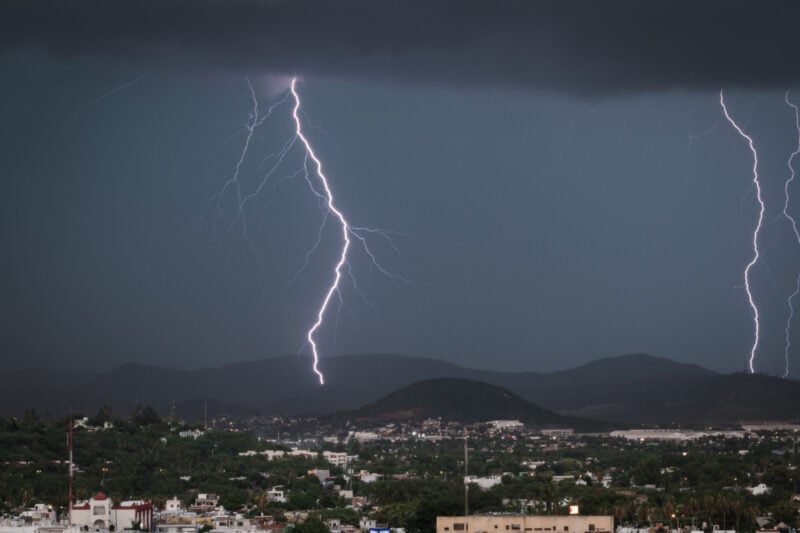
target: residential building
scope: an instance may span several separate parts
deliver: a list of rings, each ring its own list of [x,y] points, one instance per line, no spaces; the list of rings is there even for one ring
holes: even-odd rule
[[[197,512],[200,513],[213,511],[219,504],[219,497],[213,493],[199,493],[195,501],[195,503],[189,506],[189,511]]]
[[[273,502],[285,503],[287,501],[285,493],[282,486],[276,486],[269,490],[266,494],[268,501]]]

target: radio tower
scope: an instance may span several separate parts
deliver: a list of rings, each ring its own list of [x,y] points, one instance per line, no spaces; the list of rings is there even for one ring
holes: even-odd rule
[[[468,438],[467,429],[468,428],[464,427],[464,514],[466,518],[469,514],[469,491],[468,468]]]
[[[71,515],[73,499],[73,479],[74,475],[73,458],[73,420],[70,412],[68,435],[69,470],[68,511],[68,525],[72,525],[72,519]]]

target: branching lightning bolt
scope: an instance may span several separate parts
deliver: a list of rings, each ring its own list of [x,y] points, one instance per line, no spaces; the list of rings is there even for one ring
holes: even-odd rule
[[[319,204],[323,217],[311,248],[306,254],[303,264],[286,286],[293,284],[309,265],[311,257],[321,243],[326,226],[331,218],[339,224],[342,243],[333,271],[333,277],[316,312],[316,319],[307,332],[305,346],[310,346],[313,358],[313,370],[322,385],[326,381],[319,367],[320,358],[319,354],[318,333],[322,327],[332,299],[336,296],[339,305],[336,318],[343,307],[349,309],[341,293],[342,278],[346,276],[351,281],[354,292],[369,306],[377,310],[376,305],[369,301],[357,283],[355,275],[348,260],[354,244],[360,245],[373,268],[385,276],[401,291],[400,282],[414,285],[411,281],[388,270],[380,263],[367,242],[367,237],[377,236],[384,239],[395,252],[400,253],[390,237],[397,232],[352,225],[336,204],[329,180],[324,171],[322,162],[304,131],[301,115],[305,118],[295,76],[283,98],[270,106],[262,116],[259,109],[258,99],[248,78],[247,83],[252,102],[250,114],[242,132],[246,133],[244,143],[233,171],[220,190],[209,199],[202,211],[198,224],[202,221],[208,212],[214,211],[213,223],[215,233],[224,214],[223,200],[233,195],[237,210],[228,227],[228,232],[239,223],[252,252],[261,264],[261,259],[248,232],[247,203],[260,197],[268,183],[273,183],[272,193],[266,203],[271,203],[280,184],[301,175]],[[291,117],[294,124],[294,132],[284,143],[279,150],[264,157],[257,171],[264,172],[260,181],[252,191],[244,194],[240,175],[255,135],[255,130],[265,122],[275,109],[291,98],[293,102]],[[294,146],[303,147],[303,162],[301,168],[277,180],[272,179]]]
[[[783,215],[790,223],[798,244],[800,244],[800,233],[798,229],[796,221],[788,212],[790,198],[789,193],[789,188],[791,183],[795,178],[795,171],[792,163],[795,156],[800,155],[800,113],[797,105],[791,102],[789,98],[790,91],[786,91],[785,96],[785,103],[793,109],[795,117],[795,125],[798,137],[798,144],[796,149],[790,156],[787,162],[790,174],[784,185],[785,201],[783,211]],[[789,371],[790,332],[791,324],[794,314],[793,300],[800,292],[800,273],[798,273],[796,287],[793,293],[789,296],[787,300],[789,311],[785,327],[785,344],[784,348],[785,362],[784,378],[788,377]]]
[[[723,91],[720,90],[720,104],[727,120],[742,138],[746,140],[753,157],[753,182],[756,192],[756,198],[759,205],[759,213],[756,225],[753,232],[753,257],[744,270],[744,277],[745,289],[754,320],[754,340],[748,361],[748,366],[751,374],[755,372],[754,361],[759,345],[760,325],[759,312],[753,296],[750,284],[750,272],[760,258],[759,243],[759,234],[762,226],[765,210],[765,205],[762,198],[760,181],[758,173],[758,156],[752,138],[746,134],[730,115],[726,106]]]

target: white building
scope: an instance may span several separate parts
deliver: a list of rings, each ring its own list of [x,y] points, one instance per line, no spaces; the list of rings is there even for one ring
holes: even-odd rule
[[[188,508],[191,511],[200,513],[214,511],[219,503],[219,496],[213,493],[198,493],[195,503]]]
[[[370,431],[352,431],[348,437],[353,440],[357,440],[360,442],[369,442],[377,440],[381,438],[381,437],[378,433]]]
[[[138,525],[145,530],[149,530],[153,522],[153,507],[151,503],[142,500],[122,502],[117,506],[113,506],[111,501],[104,493],[100,492],[87,501],[77,502],[71,506],[70,515],[71,524],[98,530],[107,529],[112,526],[116,529],[128,529]]]
[[[493,476],[484,477],[470,476],[466,476],[464,480],[468,483],[477,485],[483,490],[487,490],[494,486],[499,485],[502,481],[502,476],[498,476]]]
[[[339,452],[323,451],[322,454],[324,459],[328,461],[332,466],[343,468],[347,466],[353,456],[349,456],[344,452]]]
[[[751,494],[756,495],[761,495],[769,493],[771,489],[763,483],[761,483],[753,487],[748,487],[747,489]]]
[[[382,478],[382,474],[371,473],[365,470],[362,470],[354,476],[359,478],[361,482],[366,483],[371,483],[376,481]]]
[[[171,513],[178,513],[182,511],[182,504],[180,500],[175,496],[171,499],[166,500],[165,505],[164,512]]]
[[[524,427],[524,425],[521,421],[517,420],[493,420],[488,422],[493,428],[499,430],[516,429],[520,429]]]
[[[317,453],[313,452],[309,450],[301,449],[292,449],[288,455],[293,456],[297,456],[304,457],[310,459],[314,459],[317,457]]]
[[[274,460],[272,459],[283,457],[285,454],[285,452],[281,450],[266,450],[259,453],[266,456],[269,461]]]
[[[179,432],[179,436],[183,438],[191,438],[194,440],[204,435],[204,431],[197,429],[193,430],[187,430]]]
[[[268,501],[275,502],[283,503],[287,502],[285,492],[281,486],[275,486],[270,490],[266,493]]]

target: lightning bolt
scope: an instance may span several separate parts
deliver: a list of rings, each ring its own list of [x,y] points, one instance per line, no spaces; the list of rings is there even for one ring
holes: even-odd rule
[[[74,120],[88,108],[101,102],[118,92],[128,88],[136,84],[143,79],[147,77],[151,73],[145,73],[130,81],[109,90],[103,94],[91,100],[84,103],[70,118],[67,122],[68,123]]]
[[[759,236],[763,221],[765,210],[765,205],[762,198],[760,181],[758,173],[758,156],[752,138],[746,134],[730,115],[725,102],[723,90],[720,90],[720,105],[727,120],[742,138],[746,140],[753,157],[753,185],[756,191],[756,198],[759,205],[759,214],[752,238],[753,246],[753,257],[744,270],[744,281],[748,302],[753,315],[754,325],[754,339],[748,362],[750,373],[755,373],[754,361],[759,346],[760,326],[759,312],[753,296],[750,284],[750,273],[754,265],[758,262],[760,257],[759,246]]]
[[[279,184],[301,175],[319,203],[323,217],[311,248],[306,254],[303,264],[286,286],[293,284],[309,264],[311,257],[320,245],[327,224],[331,219],[338,225],[342,244],[333,271],[331,284],[327,288],[317,310],[315,320],[306,333],[306,341],[303,346],[310,346],[313,358],[313,370],[322,386],[326,380],[319,367],[320,360],[318,334],[323,325],[332,300],[336,297],[339,305],[336,318],[343,307],[349,308],[342,295],[342,281],[345,277],[351,282],[353,290],[367,305],[376,310],[376,306],[368,300],[358,284],[348,258],[353,248],[362,250],[373,268],[385,276],[402,293],[401,283],[414,284],[409,280],[391,272],[381,264],[369,246],[368,239],[376,237],[384,239],[395,253],[400,253],[390,235],[401,233],[366,227],[352,225],[335,202],[329,179],[324,171],[322,162],[304,131],[303,124],[305,120],[309,128],[322,130],[310,123],[305,115],[297,88],[297,78],[293,76],[289,89],[282,99],[271,105],[263,115],[260,111],[259,103],[252,85],[248,78],[247,83],[252,103],[251,111],[242,131],[246,134],[238,159],[231,175],[205,205],[196,226],[204,219],[209,212],[214,212],[213,223],[215,235],[221,219],[225,216],[223,201],[232,196],[237,210],[228,227],[228,233],[239,223],[252,252],[261,264],[261,259],[248,232],[247,207],[249,202],[260,197],[268,183],[273,182],[272,193],[266,204],[272,203]],[[275,109],[289,99],[293,101],[291,116],[294,126],[294,132],[284,143],[279,150],[264,157],[257,171],[264,171],[261,181],[251,192],[245,193],[240,177],[241,171],[253,143],[256,129],[268,119]],[[303,148],[303,160],[301,168],[277,180],[272,179],[294,146]]]
[[[296,89],[297,78],[293,77],[291,83],[290,91],[294,99],[294,105],[292,113],[296,129],[295,134],[304,146],[308,156],[313,162],[315,169],[315,173],[321,184],[324,191],[323,195],[329,212],[337,219],[340,225],[343,243],[338,260],[334,268],[334,278],[325,295],[318,310],[316,320],[308,331],[306,337],[312,351],[313,359],[313,371],[318,376],[320,384],[324,385],[324,376],[318,367],[319,361],[319,355],[316,337],[316,332],[322,325],[326,311],[333,295],[339,293],[343,267],[347,264],[348,254],[351,243],[350,237],[352,232],[351,226],[345,216],[335,205],[334,198],[328,179],[323,171],[322,163],[314,151],[312,145],[304,134],[299,116],[299,112],[301,105],[300,97]],[[312,185],[312,190],[318,195],[320,194]]]
[[[557,157],[556,161],[551,170],[553,171],[560,167],[563,160],[565,147],[568,142],[572,140],[576,132],[577,124],[582,121],[590,117],[597,112],[601,108],[598,106],[587,110],[579,114],[571,119],[569,133],[559,142]]]
[[[800,155],[800,112],[797,105],[791,102],[789,98],[790,91],[785,91],[785,103],[793,109],[795,117],[795,124],[798,137],[798,144],[796,149],[790,156],[787,163],[790,173],[790,177],[786,180],[784,188],[785,196],[785,201],[782,214],[790,223],[798,244],[800,244],[800,233],[797,226],[796,220],[790,215],[788,211],[790,199],[789,192],[790,183],[795,180],[795,171],[792,163],[795,156]],[[795,291],[788,297],[787,301],[789,308],[789,313],[785,327],[785,344],[784,348],[785,364],[784,378],[788,377],[789,373],[790,328],[794,313],[793,300],[800,292],[800,272],[798,274]]]

